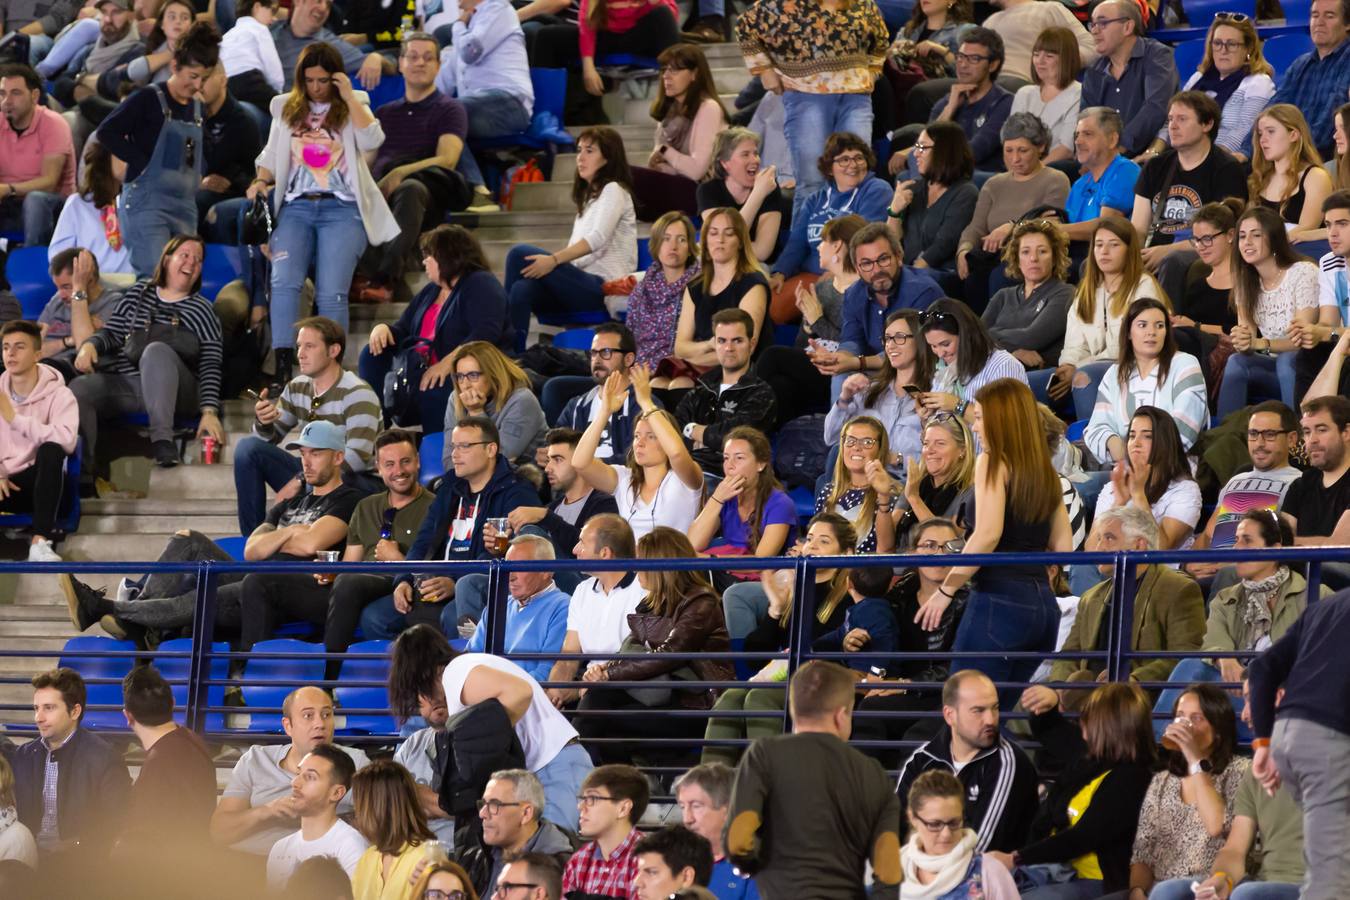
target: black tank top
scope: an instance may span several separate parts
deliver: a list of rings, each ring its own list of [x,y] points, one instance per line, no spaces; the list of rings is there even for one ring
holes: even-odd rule
[[[1028,522],[1016,515],[1009,505],[1005,504],[1002,534],[993,552],[1015,554],[1042,553],[1047,551],[1052,531],[1052,521]],[[976,584],[1011,578],[1037,580],[1047,579],[1045,566],[1035,564],[1001,564],[1003,565],[982,567],[973,578]],[[972,491],[965,502],[964,512],[967,524],[971,529],[975,527],[977,510],[975,492]]]
[[[1276,211],[1286,223],[1297,224],[1300,220],[1306,198],[1306,179],[1312,168],[1310,165],[1304,172],[1300,178],[1297,191],[1288,197],[1282,204],[1278,201],[1267,199],[1263,197],[1259,198],[1260,205]]]

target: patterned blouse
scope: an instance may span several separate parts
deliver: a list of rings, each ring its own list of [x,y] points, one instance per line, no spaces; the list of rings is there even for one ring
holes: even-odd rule
[[[875,79],[880,74],[889,45],[888,31],[876,4],[869,2],[852,2],[837,12],[828,11],[816,0],[761,0],[742,13],[737,23],[737,35],[747,67],[755,74],[770,68],[779,73],[786,89],[817,94],[871,93]]]
[[[685,288],[701,271],[697,261],[686,268],[684,274],[673,282],[667,282],[661,262],[655,259],[629,297],[625,322],[635,337],[637,348],[637,363],[654,368],[661,360],[673,354],[679,313]]]
[[[1156,882],[1177,878],[1190,878],[1210,872],[1216,856],[1224,844],[1232,824],[1234,805],[1239,786],[1250,768],[1250,759],[1233,758],[1222,773],[1213,778],[1215,788],[1225,802],[1225,818],[1223,832],[1217,837],[1209,837],[1197,807],[1188,805],[1181,800],[1181,779],[1166,770],[1155,774],[1144,799],[1133,849],[1132,862],[1149,866]]]

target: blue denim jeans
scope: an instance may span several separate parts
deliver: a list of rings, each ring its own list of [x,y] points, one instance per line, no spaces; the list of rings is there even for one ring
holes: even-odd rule
[[[534,773],[543,787],[546,800],[543,818],[573,830],[577,828],[579,811],[576,798],[580,795],[583,781],[594,767],[591,757],[580,744],[570,744],[565,746],[547,763]]]
[[[1188,685],[1196,683],[1209,683],[1223,681],[1220,670],[1203,659],[1195,658],[1185,658],[1178,661],[1167,681],[1179,686],[1162,690],[1154,709],[1155,714],[1163,714],[1170,718],[1154,718],[1155,734],[1160,741],[1178,700]],[[1252,736],[1250,730],[1241,720],[1244,703],[1242,697],[1228,694],[1237,718],[1238,739],[1243,742],[1251,741]]]
[[[8,230],[21,227],[24,237],[24,242],[29,245],[45,245],[50,241],[56,220],[66,199],[58,193],[43,191],[33,191],[21,198],[8,199],[0,205],[0,224]]]
[[[266,486],[279,490],[301,472],[300,459],[276,445],[252,435],[241,440],[234,449],[233,469],[238,505],[238,515],[241,535],[249,535],[264,521],[266,512]]]
[[[768,616],[768,596],[760,583],[747,581],[729,586],[723,594],[723,610],[729,637],[734,640],[738,639],[742,640],[759,626]]]
[[[1054,651],[1060,615],[1058,605],[1046,578],[1001,577],[994,571],[978,574],[959,625],[952,649],[956,652],[996,651]],[[986,658],[970,658],[957,661],[955,665],[984,672],[993,682],[1028,681],[1040,663],[1038,659],[1011,659],[992,655]],[[1011,709],[1022,688],[1000,690],[1000,696],[1005,708]]]
[[[784,110],[784,131],[787,144],[792,148],[797,184],[794,200],[794,216],[804,200],[825,186],[825,181],[816,164],[830,135],[837,132],[852,132],[870,146],[872,138],[873,112],[871,94],[814,94],[788,90],[782,94]]]
[[[366,606],[361,615],[360,626],[365,640],[394,640],[403,631],[412,625],[425,623],[439,627],[446,636],[453,640],[458,638],[454,601],[434,605],[415,601],[408,614],[399,613],[395,607],[392,594],[383,597]]]
[[[462,96],[458,98],[468,112],[468,138],[490,138],[514,134],[526,130],[529,126],[531,118],[518,98],[504,90],[490,90],[469,96]]]
[[[1296,351],[1271,356],[1249,353],[1234,353],[1227,360],[1216,406],[1216,414],[1221,420],[1233,412],[1255,401],[1256,396],[1278,398],[1294,409]]]
[[[313,263],[315,273],[315,312],[337,322],[344,330],[348,329],[348,295],[354,270],[367,245],[367,235],[357,203],[334,198],[307,200],[297,198],[285,203],[280,210],[270,243],[272,256],[272,294],[271,317],[274,348],[289,348],[294,340],[294,323],[297,319],[301,289]]]
[[[1234,888],[1230,896],[1233,900],[1297,900],[1302,885],[1274,882],[1245,881]],[[1192,881],[1203,880],[1207,875],[1199,875],[1194,878],[1186,878],[1172,879],[1156,884],[1149,894],[1149,900],[1192,900],[1194,893],[1191,888]]]
[[[1084,364],[1078,368],[1074,376],[1076,379],[1079,372],[1085,374],[1089,380],[1089,384],[1084,388],[1075,387],[1071,390],[1076,418],[1080,420],[1090,419],[1097,400],[1098,389],[1106,371],[1113,363],[1105,361],[1098,361]]]
[[[549,251],[536,246],[520,244],[509,250],[504,269],[504,286],[509,299],[509,313],[515,330],[518,350],[525,350],[532,314],[562,314],[605,310],[602,288],[604,280],[599,276],[588,273],[570,263],[561,265],[542,278],[533,279],[523,277],[520,271],[529,264],[527,257],[534,255],[548,255]]]

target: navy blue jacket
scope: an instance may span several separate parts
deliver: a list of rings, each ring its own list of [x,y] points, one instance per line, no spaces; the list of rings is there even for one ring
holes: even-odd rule
[[[813,651],[838,652],[843,650],[843,640],[851,630],[861,628],[868,632],[871,638],[860,653],[883,653],[894,652],[899,649],[899,627],[890,604],[885,598],[868,597],[850,607],[841,626],[835,630],[822,635],[813,642]],[[890,663],[882,658],[846,662],[850,667],[862,673],[873,667],[886,669]]]
[[[503,517],[518,506],[539,506],[540,500],[535,488],[516,475],[503,455],[498,454],[493,475],[476,499],[479,507],[469,550],[450,559],[469,560],[490,558],[482,540],[485,519]],[[453,521],[462,501],[466,508],[472,506],[475,499],[465,479],[448,473],[426,515],[407,555],[408,560],[444,560]],[[397,582],[412,581],[411,576],[406,574],[398,577]]]
[[[632,442],[634,426],[642,413],[631,385],[625,406],[611,416],[600,446],[605,446],[607,441],[613,452],[608,456],[597,455],[597,459],[610,464],[623,465]],[[571,428],[584,433],[591,422],[591,406],[599,391],[599,385],[581,395],[575,396],[567,402],[557,420],[556,427]],[[661,402],[653,400],[659,408]]]
[[[507,313],[507,299],[502,285],[491,272],[474,271],[460,278],[437,317],[434,345],[437,358],[443,359],[451,355],[458,346],[468,342],[481,340],[495,345],[504,351],[514,352],[514,330]],[[441,286],[431,283],[417,293],[397,321],[390,326],[397,344],[418,334],[423,316],[440,291]]]
[[[131,783],[125,762],[115,748],[97,734],[78,727],[71,738],[54,753],[58,763],[57,800],[57,827],[62,842],[78,841],[83,845],[105,850],[112,845],[120,830],[118,823],[128,807]],[[35,739],[18,748],[12,757],[18,818],[36,837],[40,830],[43,812],[42,792],[47,751],[41,740]]]

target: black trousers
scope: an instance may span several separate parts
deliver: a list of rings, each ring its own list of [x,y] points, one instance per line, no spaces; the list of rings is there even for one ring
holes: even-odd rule
[[[63,465],[67,456],[61,445],[46,441],[37,448],[34,464],[18,472],[8,474],[7,478],[18,490],[11,492],[8,497],[0,501],[0,511],[12,513],[31,513],[33,517],[32,531],[50,541],[57,537],[56,521],[60,506],[64,487]]]
[[[340,574],[331,588],[324,627],[324,639],[326,650],[331,653],[345,652],[351,644],[363,610],[372,602],[393,592],[395,580],[388,576],[359,573]],[[341,661],[330,660],[328,678],[335,678]],[[439,630],[439,617],[433,623]],[[441,607],[435,606],[438,613]]]
[[[1311,385],[1329,358],[1335,346],[1332,342],[1324,342],[1309,350],[1298,350],[1295,360],[1295,402],[1301,404]],[[1337,393],[1346,397],[1350,390],[1350,366],[1343,366]]]
[[[583,741],[599,738],[702,738],[706,729],[708,719],[698,716],[663,716],[661,707],[647,707],[623,689],[591,687],[581,699],[572,723]],[[687,755],[696,758],[698,750],[693,747],[662,747],[647,743],[640,744],[607,743],[591,745],[589,751],[597,765],[616,763],[631,764],[634,753],[640,754],[645,758],[677,758]],[[598,710],[632,710],[634,715],[622,716],[585,714]],[[672,682],[653,682],[655,688]]]
[[[312,574],[277,574],[260,572],[247,575],[242,582],[240,590],[241,623],[240,652],[248,652],[257,643],[272,637],[280,621],[304,620],[320,626],[326,622],[332,585],[319,583]]]
[[[863,697],[855,707],[858,712],[887,712],[899,714],[888,718],[854,717],[852,734],[855,739],[861,740],[899,742],[906,739],[907,732],[924,722],[929,721],[917,716],[903,714],[931,711],[941,708],[941,696],[936,693],[922,693],[912,690],[905,693],[873,697]],[[878,748],[859,748],[889,769],[898,767],[901,761],[909,755],[910,750],[897,747]]]
[[[755,373],[771,386],[777,399],[778,422],[779,426],[801,416],[827,411],[831,402],[831,379],[817,370],[803,350],[794,347],[776,346],[767,347],[755,365]]]

